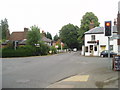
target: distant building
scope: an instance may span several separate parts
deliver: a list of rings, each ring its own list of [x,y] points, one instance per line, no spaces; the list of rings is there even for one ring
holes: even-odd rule
[[[6,45],[10,42],[14,42],[12,43],[16,42],[18,44],[16,45],[23,46],[21,45],[26,45],[27,36],[28,30],[28,28],[24,28],[24,31],[14,32],[13,31],[11,35],[7,35],[10,37],[4,42],[3,42],[1,47],[4,48],[2,47],[8,46]],[[45,42],[45,44],[49,45],[50,47],[52,44],[52,40],[47,38],[46,37],[44,33],[42,31],[42,36],[41,40]]]
[[[11,34],[9,40],[12,41],[16,41],[20,42],[27,39],[27,36],[28,28],[24,28],[24,31],[15,32],[11,32],[13,33]]]
[[[45,42],[45,44],[50,45],[48,46],[52,46],[52,40],[46,37],[46,34],[43,30],[42,32],[42,36],[41,40]]]

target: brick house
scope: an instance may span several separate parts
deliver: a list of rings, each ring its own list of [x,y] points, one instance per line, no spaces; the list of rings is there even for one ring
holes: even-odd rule
[[[27,36],[28,30],[28,28],[24,28],[24,31],[14,32],[12,32],[12,33],[6,41],[2,43],[2,48],[7,46],[9,41],[14,42],[12,43],[17,43],[17,45],[21,46],[26,45]],[[42,31],[42,36],[41,40],[45,42],[45,44],[49,45],[50,47],[52,44],[52,40],[45,37],[44,33]]]
[[[117,27],[119,39],[118,40],[118,47],[119,45],[118,50],[119,54],[120,52],[120,1],[119,1],[118,5],[118,9],[117,22]]]

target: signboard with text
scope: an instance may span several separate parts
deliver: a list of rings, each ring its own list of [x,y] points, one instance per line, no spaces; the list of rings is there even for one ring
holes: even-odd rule
[[[113,58],[113,70],[116,71],[120,71],[120,55],[115,55]]]

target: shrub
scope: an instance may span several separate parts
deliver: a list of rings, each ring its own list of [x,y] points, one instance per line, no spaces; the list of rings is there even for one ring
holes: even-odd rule
[[[11,48],[3,48],[2,51],[2,57],[21,57],[30,56],[34,55],[35,51],[35,48],[31,46],[25,46],[23,47],[19,47],[15,50]]]
[[[64,44],[63,49],[68,49],[68,48],[67,44]]]
[[[50,49],[48,45],[47,45],[42,42],[40,42],[40,46],[38,47],[32,46],[30,45],[20,46],[16,48],[18,49],[14,50],[13,48],[9,47],[3,48],[2,51],[2,57],[23,57],[30,56],[43,55],[47,55],[48,54]]]
[[[57,49],[53,46],[49,49],[52,51],[52,54],[56,54],[57,53]]]
[[[38,47],[37,46],[37,50],[36,48],[38,54],[43,55],[47,55],[48,54],[50,49],[48,45],[43,42],[38,43],[41,45]]]

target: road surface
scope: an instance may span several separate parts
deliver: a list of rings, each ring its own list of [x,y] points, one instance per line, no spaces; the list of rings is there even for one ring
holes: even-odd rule
[[[97,70],[99,70],[99,68],[105,68],[109,67],[109,63],[110,63],[108,59],[107,58],[95,57],[87,57],[81,56],[79,52],[73,52],[69,53],[64,53],[48,56],[27,57],[23,58],[6,58],[2,59],[2,79],[2,87],[5,88],[45,88],[52,84],[53,84],[66,78],[72,76],[82,73],[89,72]]]

